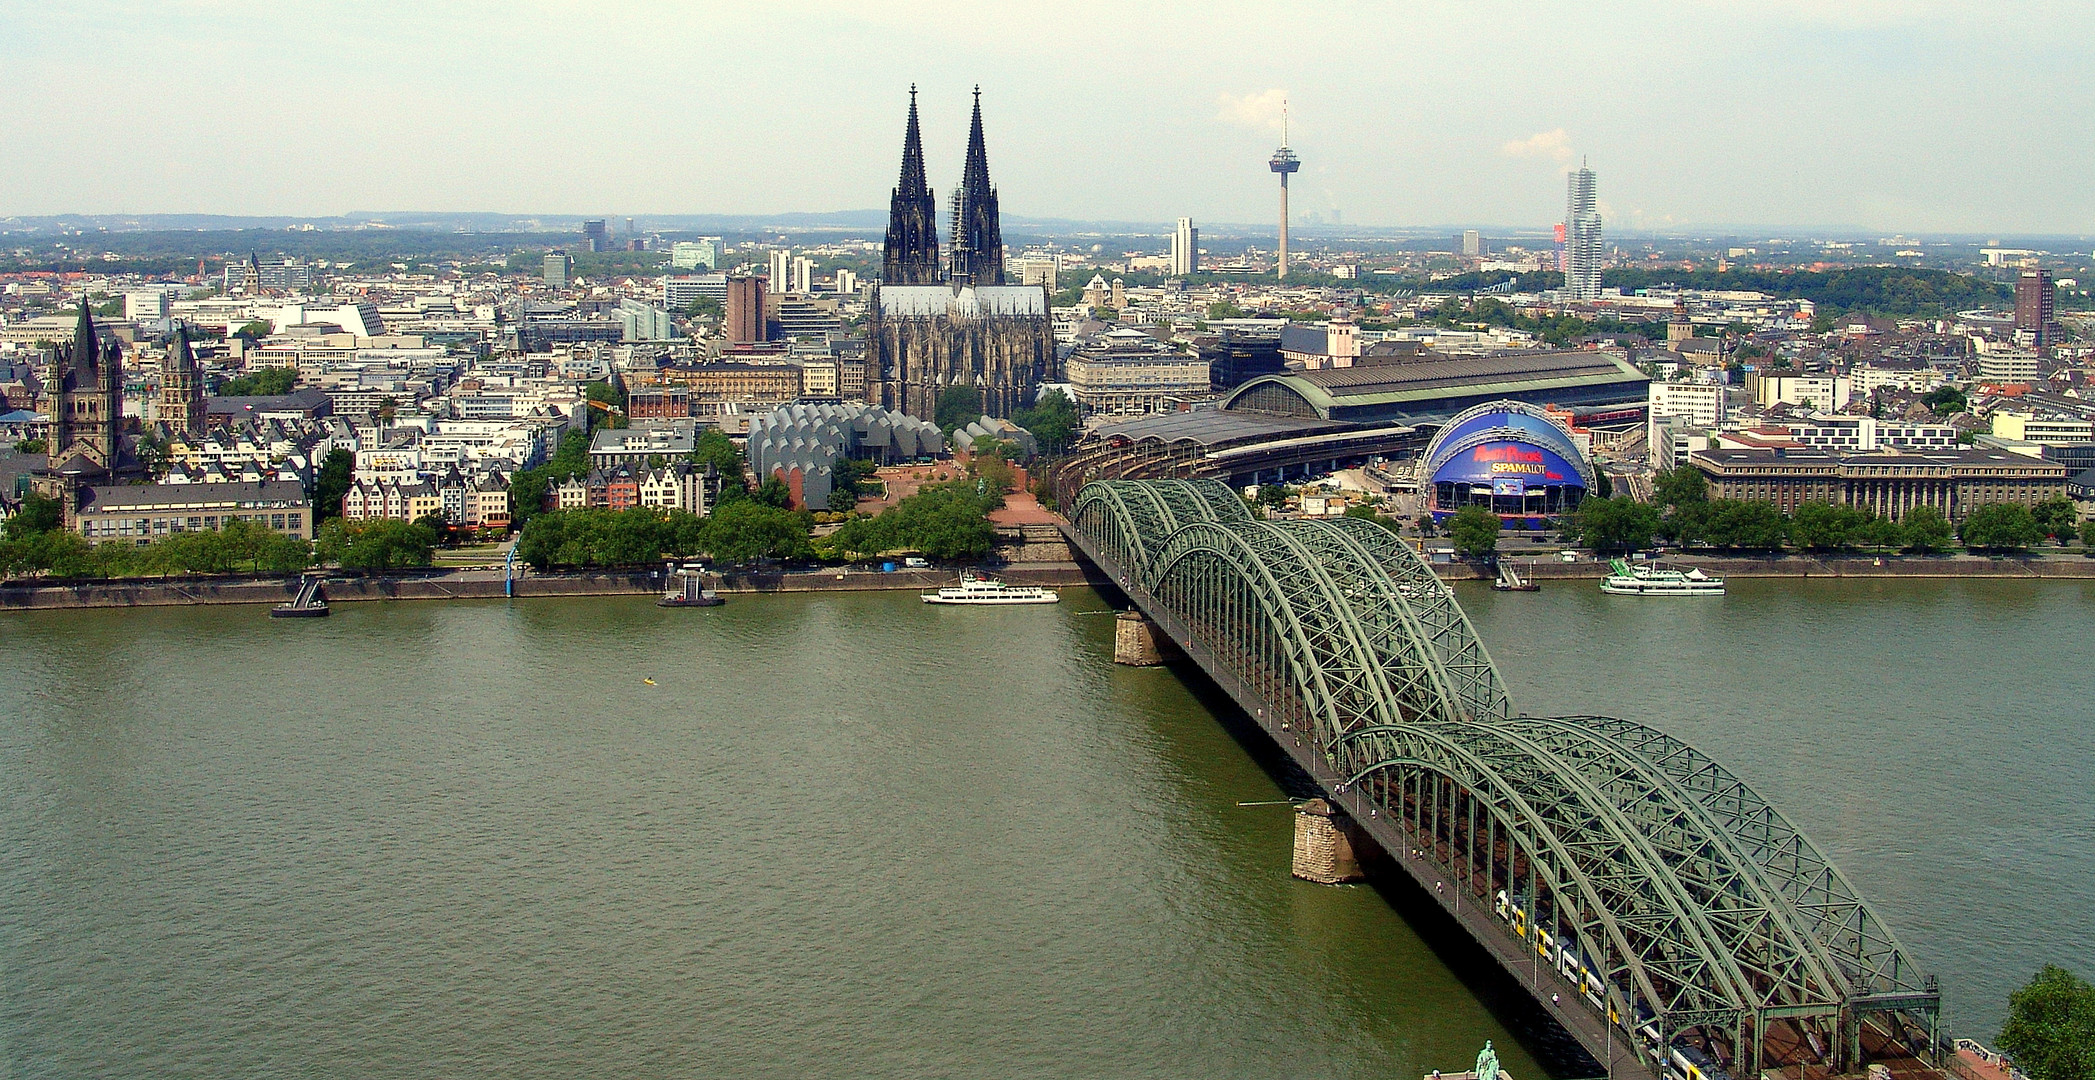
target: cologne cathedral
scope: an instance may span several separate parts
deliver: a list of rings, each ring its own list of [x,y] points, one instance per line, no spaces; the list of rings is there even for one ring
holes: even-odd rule
[[[1001,418],[1030,405],[1039,382],[1056,378],[1057,360],[1046,287],[1006,284],[997,193],[989,178],[978,87],[962,179],[950,202],[950,244],[942,261],[937,237],[936,202],[927,182],[915,96],[912,86],[900,179],[892,194],[881,281],[875,291],[869,315],[869,402],[932,420],[941,391],[955,385],[978,387],[987,413]]]

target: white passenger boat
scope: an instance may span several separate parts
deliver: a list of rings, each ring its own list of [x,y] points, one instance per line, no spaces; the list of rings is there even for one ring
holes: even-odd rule
[[[920,594],[924,603],[959,605],[983,605],[1050,604],[1059,602],[1059,595],[1052,590],[1031,586],[1012,586],[998,580],[968,572],[963,574],[958,585],[942,587],[935,593]]]
[[[1630,567],[1620,559],[1611,560],[1612,573],[1602,579],[1602,592],[1620,595],[1673,596],[1721,596],[1725,594],[1724,579],[1707,575],[1697,568],[1685,571],[1659,569],[1647,566]]]

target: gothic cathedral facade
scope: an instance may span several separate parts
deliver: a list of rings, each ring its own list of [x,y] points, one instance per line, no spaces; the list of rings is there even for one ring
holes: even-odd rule
[[[936,202],[926,178],[915,96],[912,86],[900,180],[892,194],[881,281],[873,294],[868,327],[868,401],[923,419],[933,419],[940,394],[952,386],[970,386],[980,391],[984,413],[1003,418],[1031,405],[1038,384],[1060,377],[1046,286],[1006,285],[997,192],[989,180],[978,87],[962,181],[951,198],[951,242],[942,261],[936,231]]]

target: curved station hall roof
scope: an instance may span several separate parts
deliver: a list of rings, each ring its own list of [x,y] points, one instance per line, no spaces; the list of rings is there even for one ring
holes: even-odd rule
[[[1448,418],[1472,406],[1499,399],[1582,407],[1618,404],[1643,404],[1648,396],[1649,377],[1616,354],[1598,350],[1505,353],[1483,357],[1397,359],[1393,361],[1263,376],[1245,382],[1222,402],[1221,409],[1360,423],[1430,422]]]

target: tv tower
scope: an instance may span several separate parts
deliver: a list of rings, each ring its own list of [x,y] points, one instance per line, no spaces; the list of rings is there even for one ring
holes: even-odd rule
[[[1288,199],[1289,175],[1299,170],[1300,160],[1287,145],[1287,101],[1283,100],[1283,138],[1280,146],[1269,161],[1270,170],[1280,176],[1280,223],[1277,274],[1277,278],[1284,279],[1286,275],[1289,249],[1289,220]]]

